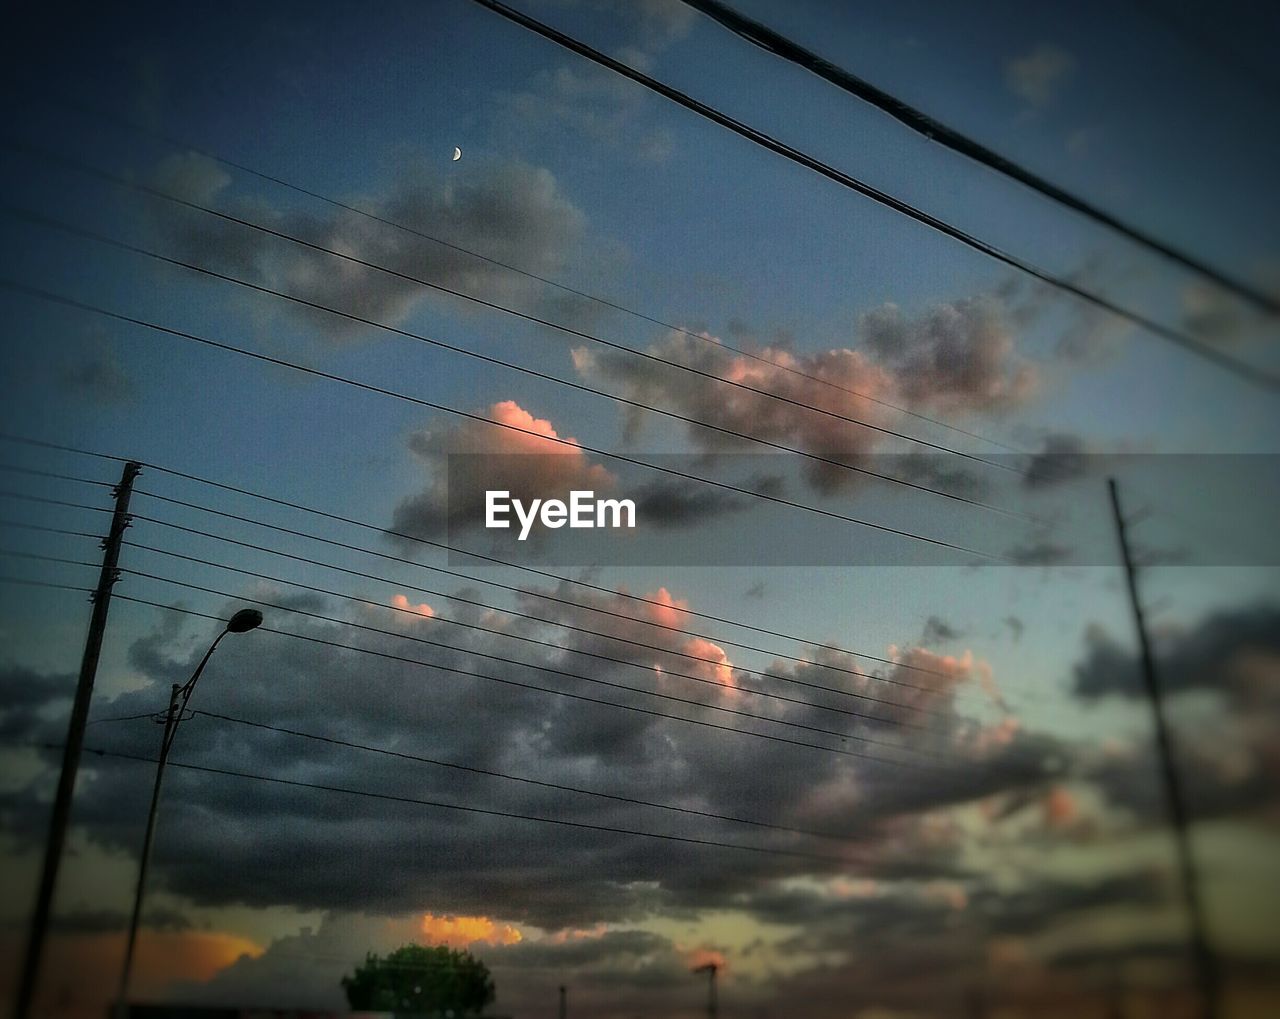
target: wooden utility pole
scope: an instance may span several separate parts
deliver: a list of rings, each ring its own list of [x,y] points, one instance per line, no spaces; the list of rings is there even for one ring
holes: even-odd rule
[[[1216,962],[1209,943],[1199,880],[1189,836],[1189,818],[1180,777],[1173,754],[1173,749],[1144,615],[1137,588],[1136,573],[1115,479],[1110,478],[1108,487],[1125,573],[1127,588],[1140,648],[1141,672],[1153,715],[1158,754],[1168,810],[1174,831],[1176,849],[1189,924],[1193,955],[1198,974],[1203,1019],[1218,1019],[1218,983]]]
[[[559,985],[559,1012],[558,1010],[559,1019],[567,1019],[567,989],[565,985]]]
[[[141,469],[141,464],[130,461],[124,465],[120,482],[113,489],[115,505],[109,532],[102,544],[104,554],[97,586],[91,597],[93,607],[65,743],[58,786],[52,810],[39,887],[19,982],[14,1012],[15,1019],[28,1019],[34,995],[70,813],[87,720],[113,587],[119,575],[117,567],[122,539],[130,520],[128,509],[134,481]]]

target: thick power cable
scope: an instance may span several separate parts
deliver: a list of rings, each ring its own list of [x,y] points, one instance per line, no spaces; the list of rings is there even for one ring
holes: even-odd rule
[[[687,94],[497,0],[471,0],[511,22],[620,75],[754,143],[827,178],[972,249],[1133,324],[1261,388],[1274,392],[1280,391],[1280,377],[1229,356],[1183,332],[1123,306],[1103,296],[1011,254],[951,224],[732,117]]]
[[[682,0],[686,5],[699,11],[739,37],[776,56],[801,67],[846,92],[866,102],[928,140],[964,156],[1015,181],[1203,277],[1271,314],[1280,313],[1280,304],[1274,296],[1246,283],[1162,240],[995,151],[783,35],[716,0]]]

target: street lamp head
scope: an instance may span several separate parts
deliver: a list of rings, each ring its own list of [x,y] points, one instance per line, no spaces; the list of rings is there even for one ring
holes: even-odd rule
[[[231,633],[243,633],[255,629],[263,623],[263,615],[259,610],[246,608],[236,612],[227,623],[226,630]]]

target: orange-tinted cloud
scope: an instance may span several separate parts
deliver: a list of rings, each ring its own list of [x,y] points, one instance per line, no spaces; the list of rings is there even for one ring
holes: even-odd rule
[[[437,916],[431,913],[425,913],[420,928],[430,944],[461,948],[476,944],[484,944],[495,946],[516,944],[523,940],[523,933],[514,926],[497,923],[488,917],[480,916]]]
[[[696,969],[704,966],[715,965],[723,974],[727,969],[727,960],[724,954],[718,950],[706,947],[687,949],[677,945],[677,950],[683,954],[686,965],[691,969]]]
[[[549,940],[555,944],[565,944],[580,941],[597,940],[605,936],[609,929],[604,923],[598,923],[591,928],[577,929],[564,929],[556,932]]]
[[[505,491],[527,504],[534,498],[566,499],[572,490],[607,492],[615,485],[615,478],[603,465],[593,462],[574,437],[562,435],[550,421],[533,415],[513,400],[495,402],[482,413],[498,425],[468,419],[454,426],[429,428],[411,435],[408,447],[427,464],[431,472],[425,491],[399,504],[393,529],[418,535],[430,535],[462,527],[483,527],[486,491]],[[446,476],[449,463],[454,465],[451,477]],[[470,457],[465,461],[448,459],[452,457]]]
[[[681,649],[684,653],[703,660],[689,663],[695,667],[681,670],[726,686],[735,686],[733,666],[724,650],[716,644],[703,638],[689,638]]]
[[[415,613],[426,618],[432,618],[435,614],[434,609],[427,603],[412,604],[406,595],[399,593],[393,596],[391,602],[392,606],[401,610]]]
[[[47,944],[35,1014],[56,1019],[101,1019],[116,989],[124,950],[124,932],[53,935]],[[146,929],[139,936],[131,985],[132,996],[141,999],[162,997],[174,984],[206,981],[244,955],[259,957],[264,949],[252,940],[224,931],[160,931]],[[18,958],[16,945],[10,945],[12,958]]]
[[[954,911],[962,911],[968,906],[968,893],[962,885],[952,881],[939,880],[928,883],[923,890],[925,897],[945,904]]]
[[[1052,827],[1061,827],[1071,824],[1079,815],[1079,806],[1073,794],[1063,786],[1055,786],[1047,793],[1042,802],[1042,807],[1046,824]]]

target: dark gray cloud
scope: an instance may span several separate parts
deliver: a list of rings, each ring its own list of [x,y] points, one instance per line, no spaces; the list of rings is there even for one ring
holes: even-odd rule
[[[0,689],[3,693],[0,703],[0,736],[9,739],[23,739],[40,730],[46,709],[62,700],[69,701],[75,692],[77,676],[70,674],[55,674],[43,673],[19,666],[10,666],[0,670]]]
[[[1052,566],[1065,564],[1071,560],[1074,553],[1070,547],[1047,538],[1023,541],[1003,553],[1014,565],[1025,566]]]
[[[93,934],[126,931],[130,916],[122,911],[103,909],[94,910],[76,909],[57,913],[54,923],[60,933]],[[142,922],[147,928],[170,931],[184,931],[193,929],[194,924],[190,917],[180,911],[162,907],[149,907],[144,911]]]
[[[921,639],[921,644],[927,647],[958,639],[962,634],[954,627],[946,621],[937,616],[931,616],[926,620]]]
[[[1167,695],[1194,689],[1214,690],[1238,701],[1257,701],[1280,660],[1280,609],[1270,604],[1259,604],[1211,614],[1195,627],[1166,635],[1157,644],[1161,688]],[[1074,666],[1075,690],[1081,697],[1092,698],[1111,695],[1134,698],[1145,697],[1135,654],[1100,627],[1092,627],[1086,634],[1087,647],[1085,659]]]
[[[637,510],[637,518],[659,529],[693,526],[730,514],[750,509],[754,504],[750,498],[735,493],[681,481],[658,479],[628,491],[629,496],[635,499]],[[761,476],[746,480],[742,485],[750,490],[781,497],[785,489],[785,481],[779,476]]]
[[[995,412],[1016,407],[1030,398],[1038,387],[1038,374],[1033,364],[1018,354],[1012,326],[1002,301],[995,297],[978,297],[942,304],[913,319],[906,316],[896,305],[885,305],[860,317],[859,332],[864,342],[894,374],[899,392],[913,407],[956,412]]]
[[[71,360],[65,361],[58,370],[58,380],[63,389],[73,398],[103,405],[115,405],[127,403],[135,397],[137,390],[132,378],[127,374],[115,350],[104,342],[87,346]]]
[[[199,717],[183,723],[173,760],[429,800],[833,855],[830,861],[734,852],[248,781],[173,768],[168,777],[161,836],[153,866],[156,885],[201,905],[245,905],[400,914],[409,909],[484,915],[501,905],[506,920],[552,929],[732,907],[744,895],[797,875],[839,873],[850,859],[888,874],[895,868],[946,869],[953,849],[923,854],[909,834],[912,816],[1044,780],[1059,746],[1037,737],[974,728],[954,710],[954,692],[972,680],[976,665],[912,652],[903,663],[934,663],[947,674],[897,699],[939,711],[937,728],[896,727],[893,714],[860,719],[749,696],[740,687],[799,692],[783,680],[762,680],[737,672],[714,644],[651,624],[684,620],[680,603],[659,591],[660,608],[564,587],[547,592],[585,607],[521,597],[519,606],[549,621],[517,620],[432,599],[436,617],[366,608],[355,617],[396,632],[457,645],[452,651],[397,637],[355,632],[271,609],[271,624],[281,628],[473,672],[867,752],[873,761],[763,740],[344,651],[261,631],[225,641],[206,673],[192,706],[403,751],[722,813],[849,836],[848,844],[688,817],[437,768]],[[135,853],[146,808],[148,765],[86,756],[76,816],[94,843]],[[162,707],[168,683],[191,673],[207,626],[170,625],[135,643],[130,662],[148,684],[95,709],[125,716]],[[845,732],[843,740],[598,687],[537,667],[541,666]],[[833,650],[813,650],[811,664],[778,663],[771,671],[877,695],[890,686],[832,670],[853,659]],[[91,746],[152,757],[158,729],[145,719],[93,729]],[[32,844],[43,835],[37,782],[4,803],[11,830]],[[509,634],[555,638],[547,648],[448,625],[438,617],[480,622]],[[29,734],[57,742],[61,721],[42,721]],[[600,630],[600,637],[554,629],[557,620]],[[275,595],[268,600],[310,609],[317,600]],[[921,771],[932,755],[966,765]],[[634,623],[598,615],[590,607],[636,614]],[[573,650],[594,651],[634,666],[584,658]],[[491,660],[483,652],[528,662],[527,668]],[[734,687],[699,685],[679,673]]]
[[[1089,471],[1089,450],[1087,444],[1079,436],[1063,433],[1052,433],[1043,437],[1040,448],[1031,458],[1024,470],[1023,483],[1026,487],[1036,489],[1048,487],[1085,476]]]
[[[1214,612],[1192,627],[1160,635],[1155,644],[1158,677],[1173,731],[1177,766],[1188,807],[1195,818],[1244,817],[1276,806],[1278,785],[1276,778],[1276,721],[1280,707],[1280,609],[1265,603]],[[1144,743],[1113,749],[1088,765],[1088,776],[1111,802],[1147,823],[1167,824],[1168,808],[1153,745]],[[1096,625],[1086,633],[1086,656],[1074,666],[1075,691],[1083,699],[1114,697],[1136,700],[1146,696],[1136,652]],[[1184,716],[1180,695],[1194,692],[1218,694],[1220,711],[1215,715]]]

